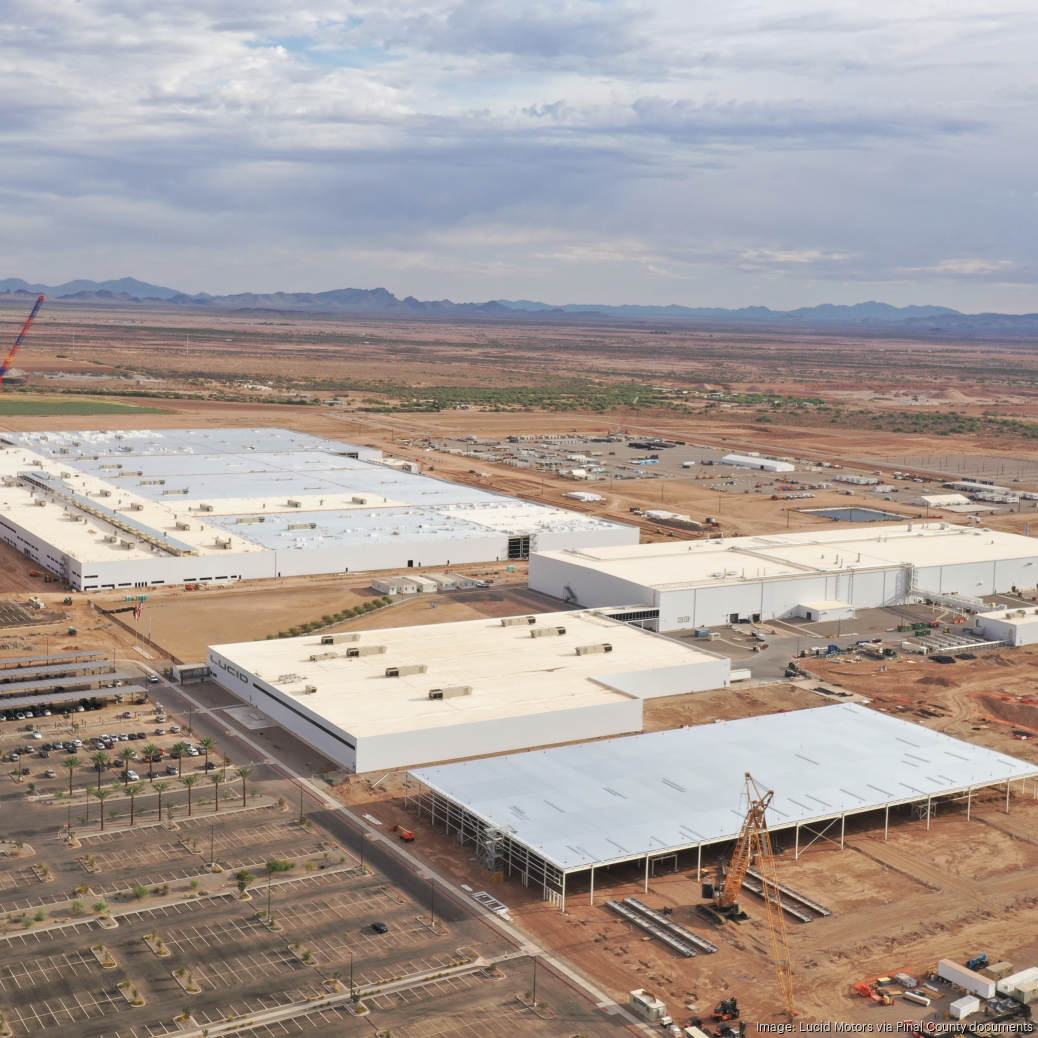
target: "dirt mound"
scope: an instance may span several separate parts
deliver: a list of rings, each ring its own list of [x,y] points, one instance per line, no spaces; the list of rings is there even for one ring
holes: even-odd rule
[[[971,697],[983,708],[987,716],[1002,722],[1023,727],[1032,731],[1038,731],[1038,704],[1026,702],[995,694],[980,694]]]
[[[945,389],[931,395],[932,399],[948,401],[966,401],[970,399],[958,390],[953,390]]]
[[[943,687],[945,688],[952,687],[955,683],[947,678],[931,676],[926,676],[918,679],[915,683],[923,685]]]
[[[1019,664],[1015,661],[996,654],[984,657],[984,661],[996,664],[1002,666],[1006,666],[1011,667]]]

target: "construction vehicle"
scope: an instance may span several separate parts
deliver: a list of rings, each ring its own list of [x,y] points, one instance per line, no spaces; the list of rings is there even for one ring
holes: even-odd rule
[[[2,390],[3,379],[11,367],[15,356],[22,345],[46,297],[40,294],[11,349],[0,367],[0,390]]]
[[[780,985],[784,1010],[791,1019],[795,1014],[790,951],[780,896],[780,885],[766,815],[774,796],[774,790],[763,790],[748,771],[745,775],[748,809],[732,856],[725,869],[721,862],[714,890],[714,906],[721,915],[737,919],[746,917],[739,907],[738,901],[748,869],[753,865],[760,877],[775,966]]]
[[[732,998],[724,999],[719,1002],[712,1013],[713,1019],[719,1021],[727,1021],[739,1019],[740,1014],[737,999],[733,996]]]
[[[990,964],[986,953],[982,953],[968,961],[966,965],[967,969],[977,972],[985,968]]]
[[[395,824],[389,827],[389,832],[398,832],[401,840],[405,842],[413,842],[415,838],[415,833],[397,824]]]
[[[893,998],[888,994],[878,991],[877,989],[865,982],[859,982],[854,985],[856,992],[863,997],[871,999],[879,1004],[886,1005],[890,1005],[894,1004]]]

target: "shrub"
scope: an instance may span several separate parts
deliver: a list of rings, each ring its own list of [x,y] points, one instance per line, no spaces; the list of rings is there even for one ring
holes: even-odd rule
[[[288,633],[290,637],[294,637],[298,636],[301,632],[300,628],[296,627],[291,627]]]
[[[107,912],[109,907],[107,903],[103,901],[98,901],[93,906],[93,911],[97,914],[103,914]]]
[[[266,868],[269,873],[277,873],[286,872],[294,868],[294,863],[282,859],[272,858],[266,862]]]
[[[84,903],[79,900],[75,900],[70,907],[70,915],[77,916],[82,914],[84,910]]]
[[[140,901],[144,899],[149,893],[148,888],[140,883],[136,883],[132,889],[132,894],[135,900]]]
[[[368,601],[363,604],[362,609],[365,612],[371,612],[376,608],[372,602]]]
[[[321,617],[325,624],[330,624],[334,621],[334,617],[329,614],[325,614]]]

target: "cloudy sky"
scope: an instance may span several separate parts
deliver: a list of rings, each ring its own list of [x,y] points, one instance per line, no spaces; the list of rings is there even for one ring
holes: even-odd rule
[[[935,303],[970,310],[1038,311],[1036,131],[1038,6],[1021,0],[323,0],[8,0],[0,9],[1,275],[42,282],[132,276],[192,292],[295,291],[384,286],[397,294],[468,301],[502,297],[577,302],[789,307],[827,302]]]

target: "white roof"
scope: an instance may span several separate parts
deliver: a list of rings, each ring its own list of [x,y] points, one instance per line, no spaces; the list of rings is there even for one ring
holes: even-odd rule
[[[221,656],[288,695],[299,696],[306,707],[357,738],[420,729],[431,729],[473,721],[544,713],[637,698],[608,686],[611,676],[625,685],[631,672],[664,669],[717,659],[715,655],[591,612],[537,613],[535,625],[504,626],[495,618],[360,632],[359,642],[322,646],[319,635],[211,646]],[[437,701],[428,699],[429,689],[471,684],[473,694]],[[404,664],[427,664],[428,671],[399,678],[385,678],[386,667]],[[385,645],[386,652],[346,659],[346,649],[358,645]],[[609,642],[612,652],[577,656],[575,647]],[[564,626],[567,632],[561,636],[531,637],[531,627]],[[310,655],[337,651],[337,658],[311,662]],[[544,742],[553,742],[553,733],[546,718]],[[306,685],[316,685],[317,693],[305,694]]]
[[[201,555],[226,552],[216,541],[229,539],[233,552],[365,546],[410,540],[419,544],[539,533],[632,532],[630,527],[554,506],[525,501],[384,465],[378,450],[283,429],[190,429],[166,430],[0,433],[0,477],[25,481],[26,472],[40,484],[0,486],[0,510],[64,554],[84,562],[140,560],[163,554],[147,537]],[[88,510],[112,510],[144,534],[137,540]],[[36,500],[51,496],[41,486],[55,491],[46,508],[38,508]],[[65,512],[89,515],[85,524]],[[177,521],[189,523],[191,530],[178,530]],[[119,541],[138,541],[131,550]]]
[[[1038,608],[1032,607],[1030,608],[1015,608],[1008,609],[1004,608],[989,612],[977,614],[977,619],[984,619],[997,620],[1012,626],[1017,626],[1038,623]],[[1017,615],[1021,612],[1025,615]]]
[[[745,772],[776,793],[767,821],[773,829],[920,799],[1038,774],[1036,766],[855,704],[834,705],[411,770],[412,775],[490,824],[511,826],[513,838],[564,871],[732,839],[738,835],[746,811]]]
[[[798,603],[807,608],[818,610],[828,610],[852,608],[850,604],[837,600],[826,600],[822,601],[818,601]]]
[[[584,567],[649,588],[660,589],[737,584],[761,578],[812,576],[820,574],[913,565],[918,568],[967,562],[990,562],[1038,556],[1038,542],[1020,535],[917,519],[914,523],[871,525],[867,528],[832,527],[819,530],[718,539],[565,550],[540,553],[535,555]]]
[[[971,501],[965,495],[954,493],[936,493],[934,494],[922,494],[912,499],[907,503],[914,504],[927,504],[932,506],[969,505]]]

